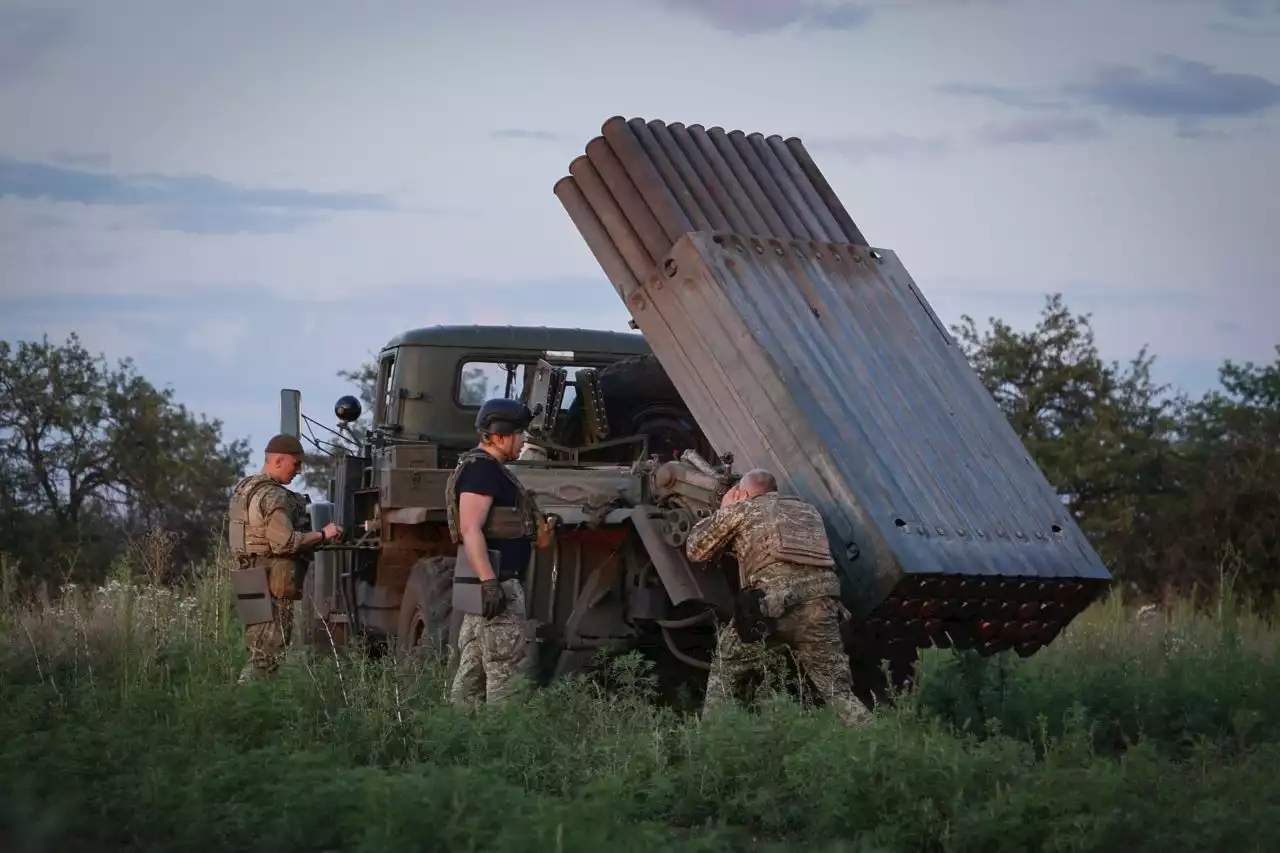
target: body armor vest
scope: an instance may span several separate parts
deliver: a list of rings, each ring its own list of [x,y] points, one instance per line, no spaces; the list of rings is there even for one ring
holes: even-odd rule
[[[775,494],[772,504],[771,522],[773,529],[770,535],[763,537],[770,547],[761,557],[769,562],[784,562],[796,565],[823,567],[834,566],[824,522],[816,508],[799,498]]]
[[[538,527],[538,514],[533,499],[524,485],[507,467],[499,462],[498,466],[506,478],[515,486],[518,496],[517,507],[491,506],[483,528],[486,539],[507,539],[536,538]],[[446,497],[448,523],[451,539],[454,544],[461,544],[462,539],[458,522],[459,501],[456,489],[457,480],[466,466],[477,461],[488,459],[498,461],[481,449],[474,448],[461,454],[456,465],[447,482]]]
[[[822,597],[840,597],[840,584],[829,549],[829,543],[822,517],[815,507],[796,497],[778,494],[774,492],[752,498],[746,528],[736,537],[741,585],[779,594],[784,591],[798,603]]]
[[[282,489],[287,497],[287,510],[294,531],[302,533],[309,532],[311,525],[304,498],[289,490],[266,474],[259,472],[243,479],[234,487],[229,509],[229,547],[237,562],[243,563],[255,557],[270,557],[270,548],[265,533],[265,518],[256,526],[250,524],[250,509],[254,500],[260,497],[265,489],[273,487]]]

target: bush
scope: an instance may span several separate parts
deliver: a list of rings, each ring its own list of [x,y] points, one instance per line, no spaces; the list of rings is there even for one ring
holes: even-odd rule
[[[1028,660],[964,656],[934,650],[925,656],[917,689],[865,730],[844,730],[826,710],[807,710],[780,694],[705,722],[652,702],[652,683],[636,658],[615,659],[610,691],[581,678],[563,681],[507,706],[467,715],[447,707],[445,672],[423,661],[296,653],[277,680],[240,686],[234,682],[244,656],[223,573],[214,568],[179,592],[131,580],[126,572],[100,591],[68,591],[56,606],[9,608],[3,616],[0,779],[0,848],[18,851],[610,850],[1025,851],[1203,849],[1262,850],[1280,811],[1272,767],[1280,757],[1280,708],[1263,696],[1280,678],[1272,628],[1226,603],[1217,617],[1178,614],[1141,625],[1112,601],[1088,612],[1050,648]]]

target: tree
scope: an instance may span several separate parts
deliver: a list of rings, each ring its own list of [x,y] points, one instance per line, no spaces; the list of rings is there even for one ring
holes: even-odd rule
[[[1219,375],[1222,387],[1195,402],[1184,395],[1170,396],[1150,379],[1153,360],[1143,348],[1125,368],[1100,359],[1087,315],[1072,316],[1058,295],[1049,296],[1036,328],[1021,334],[995,318],[983,334],[968,315],[953,330],[967,357],[1049,480],[1055,485],[1115,576],[1132,592],[1157,596],[1216,592],[1223,571],[1233,574],[1237,588],[1263,609],[1280,599],[1280,415],[1280,358],[1270,366],[1225,362]]]
[[[492,396],[499,396],[506,390],[492,387],[483,368],[478,366],[473,366],[462,370],[461,381],[466,399],[487,399]]]
[[[176,557],[196,560],[220,532],[229,492],[249,461],[249,448],[244,440],[223,444],[221,422],[198,419],[174,401],[172,389],[159,390],[137,374],[131,359],[111,367],[102,356],[92,357],[73,333],[64,344],[20,342],[16,349],[0,341],[0,550],[20,559],[27,574],[42,574],[52,580],[66,569],[83,581],[99,580],[119,548],[121,535],[161,528],[179,535]]]
[[[989,330],[980,334],[973,318],[967,315],[952,330],[960,346],[1020,438],[1113,571],[1124,576],[1127,567],[1119,564],[1136,522],[1145,516],[1144,499],[1169,489],[1170,439],[1176,425],[1174,403],[1151,378],[1152,359],[1143,347],[1125,369],[1100,359],[1088,315],[1071,315],[1059,294],[1049,295],[1035,329],[1022,334],[992,317]]]
[[[1186,406],[1177,450],[1179,498],[1163,508],[1161,534],[1152,548],[1164,574],[1184,592],[1216,589],[1220,571],[1232,574],[1238,589],[1264,609],[1275,605],[1280,594],[1280,345],[1276,361],[1267,366],[1225,362],[1218,373],[1223,390],[1207,393],[1201,400]]]

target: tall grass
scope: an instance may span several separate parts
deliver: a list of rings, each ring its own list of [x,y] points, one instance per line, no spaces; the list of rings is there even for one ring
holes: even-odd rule
[[[1216,614],[1181,609],[1142,624],[1112,600],[1085,613],[1053,646],[1028,660],[929,652],[915,690],[865,730],[845,730],[826,709],[806,709],[780,694],[706,723],[653,702],[652,678],[634,657],[613,661],[609,689],[575,678],[501,708],[461,714],[445,703],[446,673],[430,661],[296,652],[276,680],[237,686],[234,679],[245,658],[224,569],[215,564],[176,590],[160,586],[135,556],[103,590],[68,590],[53,606],[7,604],[0,616],[0,849],[19,851],[154,851],[631,850],[1016,851],[1271,850],[1280,813],[1280,786],[1273,781],[1280,745],[1276,632],[1227,596]]]

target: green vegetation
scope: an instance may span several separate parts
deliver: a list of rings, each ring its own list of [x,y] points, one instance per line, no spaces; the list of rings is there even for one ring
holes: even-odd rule
[[[707,722],[654,702],[640,662],[615,659],[607,680],[563,682],[504,708],[463,715],[444,705],[445,675],[436,662],[296,653],[278,681],[240,687],[233,682],[245,656],[218,554],[228,491],[252,457],[243,441],[224,442],[219,422],[198,419],[123,363],[113,369],[79,343],[0,345],[0,851],[181,851],[604,850],[1029,851],[1270,850],[1280,806],[1273,768],[1280,759],[1279,635],[1271,626],[1280,578],[1280,365],[1223,364],[1220,389],[1194,400],[1154,385],[1145,350],[1124,368],[1100,360],[1088,322],[1051,296],[1035,329],[1020,333],[995,319],[984,332],[968,317],[953,331],[980,377],[1120,582],[1113,599],[1090,610],[1048,649],[1027,660],[929,652],[915,690],[863,731],[842,730],[828,714],[767,691],[755,707]],[[1133,600],[1161,602],[1150,620],[1134,618]],[[368,370],[342,372],[368,401]]]
[[[1181,608],[1142,623],[1112,601],[1089,612],[1049,649],[1028,660],[929,653],[917,689],[865,730],[845,730],[825,711],[767,692],[755,707],[708,722],[650,702],[642,665],[626,658],[614,660],[609,689],[588,681],[563,682],[509,706],[462,715],[443,704],[445,681],[433,662],[298,653],[277,682],[235,685],[243,656],[223,572],[212,570],[178,590],[131,578],[122,562],[115,580],[93,595],[72,591],[51,608],[8,608],[4,614],[0,709],[0,848],[16,851],[610,850],[1030,851],[1203,849],[1264,850],[1280,812],[1273,769],[1280,756],[1280,709],[1272,695],[1280,674],[1275,631],[1225,597],[1211,614]]]

